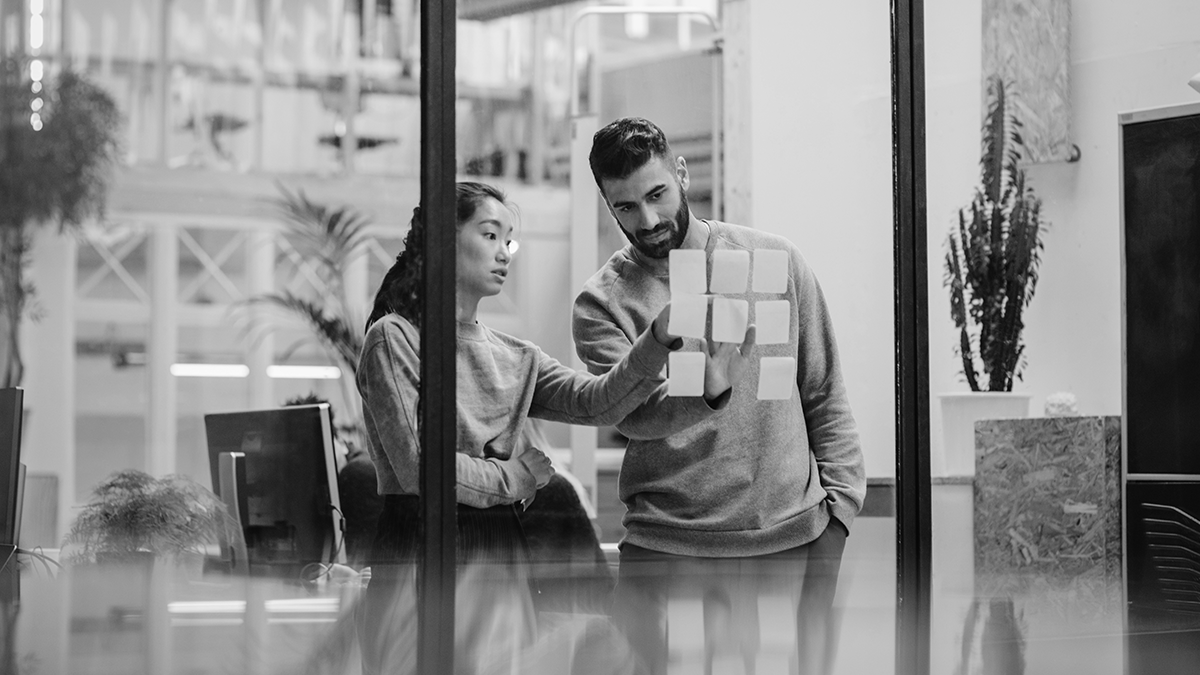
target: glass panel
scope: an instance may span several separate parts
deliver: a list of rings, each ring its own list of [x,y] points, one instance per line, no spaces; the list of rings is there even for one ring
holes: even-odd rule
[[[805,672],[892,672],[895,560],[891,242],[890,78],[887,13],[864,6],[837,10],[826,23],[785,39],[778,26],[806,26],[799,9],[770,8],[727,16],[724,56],[714,58],[711,27],[699,17],[590,17],[571,30],[578,7],[538,11],[465,27],[459,37],[460,78],[470,83],[474,64],[506,62],[524,43],[498,48],[494,34],[534,35],[533,100],[545,107],[519,111],[551,132],[529,137],[548,166],[532,165],[537,187],[504,180],[504,164],[472,160],[474,146],[510,139],[521,152],[521,132],[498,133],[500,106],[469,99],[459,105],[460,148],[467,174],[503,185],[520,210],[520,246],[502,290],[479,303],[479,324],[539,345],[546,354],[581,369],[576,351],[601,372],[626,353],[670,295],[666,279],[644,271],[648,258],[628,258],[621,294],[582,302],[604,320],[568,322],[589,277],[613,256],[638,256],[596,194],[592,175],[559,174],[557,167],[584,167],[593,130],[623,115],[644,115],[664,128],[674,155],[686,159],[689,230],[713,237],[714,249],[797,248],[823,288],[841,354],[841,371],[865,455],[857,489],[868,494],[865,509],[835,507],[855,532],[841,550],[837,525],[827,529],[820,491],[796,494],[815,462],[796,445],[797,433],[821,445],[822,458],[834,460],[843,420],[822,410],[811,378],[804,385],[812,432],[795,429],[768,411],[786,404],[757,400],[762,357],[795,357],[799,327],[784,323],[785,344],[759,344],[750,355],[752,373],[737,386],[728,410],[710,417],[662,394],[624,423],[586,432],[536,418],[564,419],[571,395],[536,381],[503,388],[514,396],[539,394],[525,431],[541,428],[547,438],[517,442],[549,451],[558,471],[527,508],[517,506],[518,532],[506,510],[519,491],[483,512],[471,509],[460,491],[460,559],[502,561],[460,568],[456,618],[459,634],[489,634],[490,640],[456,642],[461,666],[543,672],[569,671],[571,663],[655,672],[786,672],[805,658]],[[571,74],[554,70],[552,54],[578,54],[577,87],[587,121],[571,119],[569,103],[554,87],[572,89]],[[498,375],[469,367],[459,373],[460,407]],[[808,286],[781,294],[744,291],[734,299],[793,300],[819,317]],[[832,77],[815,66],[834,48],[861,54]],[[802,89],[822,106],[775,106],[778,86]],[[489,517],[500,537],[482,545],[473,527]],[[805,354],[810,378],[829,353]],[[659,443],[646,428],[681,427]],[[827,546],[837,550],[836,562],[808,555]],[[690,337],[681,351],[698,355],[698,342]],[[691,429],[680,418],[688,414],[703,420]],[[659,222],[676,217],[652,205]],[[499,404],[490,398],[472,404],[484,410]],[[694,10],[717,10],[715,3],[692,3]],[[459,348],[473,354],[479,348],[460,338]],[[668,167],[664,180],[674,184],[678,174]],[[469,433],[458,450],[472,453]],[[526,413],[506,408],[502,420]],[[717,217],[755,230],[712,222]]]
[[[134,0],[0,2],[0,56],[4,58],[0,155],[4,156],[3,210],[13,208],[10,178],[25,174],[32,206],[4,224],[24,226],[32,245],[24,283],[36,287],[20,329],[27,411],[21,460],[28,466],[20,544],[31,552],[11,561],[1,546],[0,583],[5,649],[0,672],[245,672],[331,662],[356,650],[350,616],[373,537],[378,500],[354,377],[369,304],[403,237],[418,191],[419,118],[413,2]],[[74,166],[89,148],[85,131],[101,134],[105,105],[117,112],[112,166]],[[63,233],[54,224],[54,205],[68,204],[93,188],[106,197],[104,210],[85,200]],[[284,406],[298,398],[328,402],[332,426],[327,436],[319,410]],[[221,485],[221,457],[229,459],[236,496]],[[242,522],[213,519],[223,502]],[[90,84],[71,90],[68,68]]]
[[[1159,3],[1138,6],[1046,0],[926,3],[930,329],[934,523],[933,673],[1021,669],[1027,672],[1151,673],[1188,672],[1196,660],[1195,595],[1172,559],[1193,555],[1196,506],[1183,466],[1168,459],[1192,454],[1189,443],[1124,444],[1123,419],[1133,427],[1139,410],[1187,409],[1195,349],[1156,349],[1152,345],[1191,343],[1173,338],[1172,327],[1196,324],[1173,308],[1195,305],[1194,182],[1194,138],[1174,127],[1171,148],[1131,137],[1139,122],[1188,114],[1195,116],[1195,93],[1186,86],[1194,71],[1194,37],[1184,37],[1180,22],[1195,21],[1200,8]],[[967,340],[951,319],[959,305],[952,281],[966,278]],[[1134,383],[1135,363],[1161,375],[1139,393]],[[1132,475],[1158,457],[1177,474]],[[980,389],[1005,393],[972,393],[964,367],[972,355]],[[994,189],[997,181],[1016,181],[1018,192]],[[1041,221],[1035,236],[1024,196]],[[954,257],[962,269],[946,271],[946,256]],[[995,295],[982,286],[1008,284]]]
[[[459,227],[460,266],[480,304],[460,303],[459,349],[459,452],[472,456],[471,470],[460,470],[455,660],[482,672],[569,672],[573,666],[631,671],[641,662],[657,672],[785,672],[892,673],[895,604],[890,85],[887,12],[863,1],[827,8],[816,23],[799,6],[700,1],[654,5],[708,14],[606,16],[574,21],[585,2],[512,14],[507,3],[463,2],[458,37],[457,174],[504,189],[512,209],[488,201]],[[55,240],[71,251],[64,290],[35,275],[46,308],[70,308],[64,327],[27,339],[33,409],[25,453],[31,478],[57,477],[59,487],[26,492],[25,514],[52,505],[48,536],[27,541],[66,569],[26,553],[17,580],[16,657],[43,670],[178,673],[285,671],[352,672],[359,662],[402,671],[415,657],[417,514],[414,447],[416,328],[393,327],[383,354],[375,351],[365,416],[356,377],[371,303],[404,246],[419,191],[419,93],[416,1],[400,0],[265,2],[112,0],[85,2],[0,2],[3,49],[39,58],[40,80],[26,61],[13,71],[22,96],[45,92],[36,133],[56,134],[59,75],[70,64],[111,98],[121,115],[119,155],[104,213],[87,211],[75,239],[41,228],[32,270],[55,269]],[[592,130],[624,115],[643,115],[660,125],[683,164],[667,165],[666,180],[687,192],[690,230],[713,241],[713,274],[730,251],[749,251],[745,276],[774,249],[785,251],[784,290],[729,291],[719,301],[744,300],[761,336],[724,410],[661,392],[665,352],[652,335],[631,362],[635,377],[612,375],[605,391],[580,396],[586,365],[607,370],[601,338],[627,352],[671,294],[664,279],[642,272],[640,290],[609,298],[638,319],[572,331],[575,298],[612,255],[634,255],[584,164]],[[122,532],[83,529],[57,550],[71,525],[95,525],[98,512],[147,502],[191,527],[225,508],[231,514],[181,552],[155,546],[180,540],[125,510]],[[789,301],[784,323],[773,327],[755,301]],[[783,374],[785,402],[758,395],[773,372]],[[668,400],[625,425],[625,412],[649,395]],[[671,446],[640,439],[672,424]],[[138,470],[102,493],[89,496],[119,470]],[[572,119],[572,91],[590,120]],[[330,409],[297,407],[298,399],[326,402]],[[794,359],[774,372],[763,358]],[[830,511],[854,534],[844,542]],[[678,224],[657,202],[646,210]],[[70,334],[71,350],[45,338]],[[703,354],[692,336],[680,352]],[[520,246],[498,250],[491,234]],[[59,445],[54,429],[74,429]]]

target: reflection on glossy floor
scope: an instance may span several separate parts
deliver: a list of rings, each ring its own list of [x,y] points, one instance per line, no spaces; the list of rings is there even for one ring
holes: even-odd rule
[[[15,638],[8,668],[22,675],[163,673],[188,674],[361,673],[353,622],[347,619],[359,587],[354,577],[317,587],[264,579],[247,580],[164,568],[163,567],[82,567],[55,574],[30,566],[21,572],[21,598],[15,617]],[[938,675],[983,673],[983,663],[1011,663],[1004,673],[1118,675],[1124,672],[1124,645],[1120,615],[1083,615],[1072,610],[1069,598],[1014,598],[1015,617],[986,599],[972,612],[973,597],[965,577],[941,574],[934,579],[932,672]],[[894,521],[888,517],[859,519],[846,551],[834,618],[837,648],[831,671],[833,675],[894,673]],[[795,621],[786,599],[763,596],[754,610],[757,614],[757,640],[746,640],[734,611],[707,642],[699,599],[679,599],[669,608],[670,673],[784,674],[792,672],[790,635]],[[564,664],[564,655],[586,642],[563,625],[588,623],[588,618],[559,616],[542,617],[542,627],[557,626],[533,651],[543,663]],[[619,651],[591,651],[574,672],[620,672]],[[530,663],[505,664],[488,672],[543,673]],[[938,555],[960,542],[942,540]],[[1009,625],[1011,641],[998,630]]]

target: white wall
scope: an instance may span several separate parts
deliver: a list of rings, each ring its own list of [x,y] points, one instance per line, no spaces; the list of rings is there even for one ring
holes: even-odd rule
[[[751,176],[747,176],[752,196],[753,227],[783,235],[797,244],[820,280],[832,314],[849,396],[859,425],[869,476],[894,476],[895,424],[892,253],[891,108],[889,15],[887,5],[865,0],[826,3],[815,13],[811,4],[782,0],[755,0],[750,6],[751,84]]]
[[[803,3],[757,0],[750,10],[752,169],[744,179],[752,188],[753,227],[780,233],[797,242],[818,274],[832,309],[851,400],[859,421],[871,477],[894,474],[891,139],[890,135],[889,18],[883,6],[859,0],[822,6],[819,14]],[[1081,162],[1034,166],[1028,173],[1050,223],[1037,294],[1026,317],[1027,369],[1015,389],[1032,393],[1032,413],[1040,416],[1046,396],[1057,391],[1075,392],[1083,415],[1120,414],[1121,402],[1120,222],[1117,113],[1199,100],[1185,81],[1200,68],[1200,4],[1191,0],[1155,0],[1137,3],[1090,0],[1072,3],[1071,44],[1072,134],[1083,153]],[[966,390],[954,349],[956,337],[941,276],[945,235],[977,183],[981,94],[981,13],[979,1],[929,0],[925,4],[931,425],[935,451],[941,443],[937,393]]]
[[[1200,4],[1191,0],[1155,0],[1133,3],[1092,0],[1072,3],[1071,38],[1071,120],[1073,140],[1083,150],[1080,162],[1041,165],[1029,169],[1029,180],[1044,203],[1044,213],[1050,221],[1038,288],[1025,320],[1028,362],[1024,379],[1014,389],[1033,394],[1032,413],[1040,416],[1047,395],[1061,390],[1075,393],[1082,415],[1109,415],[1121,413],[1120,185],[1117,118],[1120,112],[1200,100],[1185,83],[1200,67]],[[931,393],[966,390],[953,355],[954,333],[947,296],[941,282],[944,238],[959,206],[967,202],[978,176],[979,72],[979,3],[931,0],[926,5],[927,24],[929,253]],[[940,413],[933,401],[933,443],[940,443]]]

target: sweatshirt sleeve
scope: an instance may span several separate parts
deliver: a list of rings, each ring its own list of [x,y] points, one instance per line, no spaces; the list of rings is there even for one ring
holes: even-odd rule
[[[817,461],[820,483],[827,493],[827,502],[831,513],[849,529],[863,504],[866,487],[864,460],[855,420],[850,407],[844,384],[830,315],[817,279],[798,253],[792,252],[798,269],[794,282],[799,325],[797,382],[809,438],[809,445]]]
[[[383,339],[369,343],[360,360],[359,381],[367,423],[373,426],[382,451],[404,494],[419,494],[419,453],[420,445],[418,407],[420,363],[417,348],[400,329],[386,326]],[[456,498],[459,503],[478,508],[507,504],[531,497],[536,492],[536,480],[520,461],[471,456],[456,448]]]
[[[641,404],[663,381],[661,374],[671,349],[658,342],[651,328],[647,328],[619,362],[605,373],[600,375],[577,371],[540,352],[536,386],[529,416],[581,425],[599,426],[617,423]]]
[[[660,379],[644,401],[616,424],[617,429],[629,439],[647,440],[664,438],[692,426],[727,405],[730,397],[728,392],[719,397],[712,406],[702,397],[667,397],[667,387],[664,380]],[[594,374],[605,374],[618,367],[635,346],[594,292],[586,290],[577,297],[573,310],[572,329],[577,352],[589,371]]]

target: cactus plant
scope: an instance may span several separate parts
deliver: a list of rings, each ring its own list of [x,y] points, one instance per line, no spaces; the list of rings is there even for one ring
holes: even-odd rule
[[[1034,295],[1043,246],[1041,236],[1048,224],[1041,218],[1041,202],[1027,182],[1025,171],[1020,166],[1022,142],[1021,123],[1013,111],[1012,94],[1001,79],[992,76],[988,82],[989,104],[982,131],[981,181],[970,204],[959,211],[958,222],[948,235],[945,262],[945,285],[949,287],[951,316],[959,333],[958,350],[964,375],[972,391],[1012,391],[1014,378],[1021,379],[1025,361],[1022,314]]]

